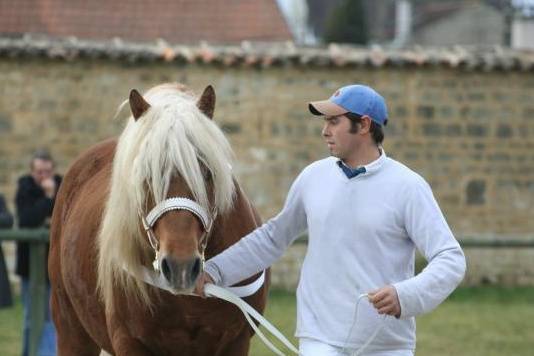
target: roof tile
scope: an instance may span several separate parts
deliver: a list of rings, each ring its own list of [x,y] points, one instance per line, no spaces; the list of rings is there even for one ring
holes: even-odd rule
[[[125,2],[102,0],[83,1],[63,0],[18,0],[16,1],[0,1],[0,13],[2,17],[0,24],[0,34],[19,34],[30,33],[61,37],[73,35],[81,38],[105,40],[114,37],[121,37],[131,41],[149,41],[155,38],[164,38],[174,43],[195,43],[201,40],[207,40],[213,43],[237,43],[243,40],[285,41],[293,38],[275,0],[236,0],[228,1],[206,0],[156,0],[152,1],[132,0]]]

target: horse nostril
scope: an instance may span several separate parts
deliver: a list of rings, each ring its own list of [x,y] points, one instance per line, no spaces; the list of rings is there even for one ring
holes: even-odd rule
[[[168,263],[166,258],[163,258],[161,264],[161,269],[164,276],[168,281],[170,281],[172,276],[171,269]]]
[[[177,288],[189,288],[199,275],[202,267],[202,262],[200,258],[196,257],[185,261],[174,258],[171,256],[167,256],[161,259],[161,272],[166,280]]]
[[[199,275],[201,267],[201,260],[200,258],[196,258],[192,267],[191,273],[192,273],[191,277],[193,280]]]

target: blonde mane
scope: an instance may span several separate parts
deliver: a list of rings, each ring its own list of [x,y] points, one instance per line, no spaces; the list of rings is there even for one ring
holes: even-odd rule
[[[137,297],[139,301],[150,307],[151,302],[146,285],[140,278],[142,264],[153,259],[153,251],[148,247],[146,236],[140,227],[140,217],[148,212],[146,204],[148,198],[152,196],[156,203],[163,201],[166,197],[172,177],[179,174],[187,184],[197,202],[208,211],[212,211],[214,207],[209,205],[209,200],[201,168],[201,164],[208,168],[212,175],[214,191],[214,204],[219,213],[225,213],[232,207],[235,191],[231,170],[231,160],[233,156],[230,146],[219,127],[196,107],[196,98],[176,84],[164,84],[151,89],[143,97],[152,107],[137,121],[130,117],[124,130],[119,138],[115,154],[109,194],[98,239],[98,287],[108,310],[111,306],[115,289],[123,289],[127,295]],[[134,277],[125,272],[124,267],[128,270]]]

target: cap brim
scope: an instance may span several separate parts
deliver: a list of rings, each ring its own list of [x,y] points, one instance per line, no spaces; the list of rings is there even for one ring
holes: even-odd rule
[[[349,111],[334,103],[329,100],[324,100],[322,101],[315,101],[309,103],[309,108],[310,112],[314,115],[335,116],[345,114]]]

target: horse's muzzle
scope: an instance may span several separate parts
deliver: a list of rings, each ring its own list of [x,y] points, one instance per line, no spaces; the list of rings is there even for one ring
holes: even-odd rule
[[[194,285],[201,271],[202,265],[200,257],[195,257],[189,260],[181,260],[167,255],[162,258],[161,265],[161,270],[165,278],[172,287],[179,291],[182,290],[191,289]]]

